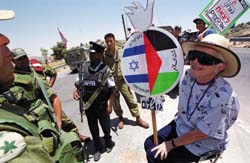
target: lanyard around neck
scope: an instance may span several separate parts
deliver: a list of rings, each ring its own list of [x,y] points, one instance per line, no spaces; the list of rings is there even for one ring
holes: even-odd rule
[[[187,114],[186,112],[187,120],[189,121],[194,113],[198,107],[200,103],[204,97],[210,87],[213,85],[214,81],[212,81],[211,84],[210,82],[208,86],[202,95],[198,102],[199,103],[196,103],[195,107],[191,113],[192,114],[189,114],[190,106],[189,106],[193,90],[194,86],[196,82],[197,81],[194,81],[191,87],[191,90],[188,98],[187,107]]]

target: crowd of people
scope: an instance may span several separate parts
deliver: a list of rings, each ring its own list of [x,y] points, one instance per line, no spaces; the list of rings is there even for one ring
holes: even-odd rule
[[[198,18],[193,20],[198,30],[193,40],[183,41],[181,37],[181,26],[175,26],[171,32],[181,44],[185,57],[190,65],[179,85],[179,96],[178,111],[174,119],[168,124],[158,131],[159,144],[154,144],[153,135],[148,137],[144,144],[147,161],[151,163],[160,162],[197,162],[203,154],[212,151],[223,152],[228,142],[228,130],[236,121],[239,111],[239,102],[231,85],[224,78],[234,77],[240,72],[240,61],[236,54],[228,48],[229,40],[207,27],[202,19]],[[10,40],[5,35],[0,34],[0,131],[1,138],[0,149],[0,162],[18,162],[49,162],[71,163],[84,162],[84,152],[81,142],[87,142],[91,141],[90,137],[80,134],[77,127],[71,119],[63,112],[61,100],[52,88],[56,80],[57,73],[52,69],[45,67],[36,59],[30,59],[24,49],[17,48],[10,51],[8,47]],[[95,149],[94,156],[94,161],[100,160],[102,151],[111,152],[115,145],[110,132],[110,114],[114,111],[119,120],[117,125],[120,130],[124,128],[124,120],[123,111],[120,101],[120,94],[122,95],[131,114],[135,119],[136,125],[146,129],[150,128],[148,122],[142,119],[138,106],[130,89],[123,78],[121,67],[121,50],[116,45],[115,34],[107,33],[104,37],[106,47],[91,41],[89,51],[89,62],[85,62],[82,69],[83,77],[76,79],[73,95],[73,99],[78,100],[82,97],[86,106],[85,111],[89,129],[93,140]],[[101,142],[98,122],[104,134],[105,147]],[[84,95],[79,91],[80,87],[84,87]]]
[[[187,31],[182,31],[182,27],[179,25],[174,26],[174,29],[172,26],[168,26],[168,27],[167,31],[173,34],[179,42],[190,40],[200,41],[205,37],[210,34],[216,33],[215,29],[212,28],[207,26],[205,21],[203,19],[199,18],[195,18],[193,21],[197,30],[196,32],[191,33]]]

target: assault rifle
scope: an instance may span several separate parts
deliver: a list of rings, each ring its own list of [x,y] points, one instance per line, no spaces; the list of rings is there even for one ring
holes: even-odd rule
[[[84,95],[84,67],[85,63],[87,60],[86,53],[90,52],[89,51],[89,49],[81,45],[80,44],[80,48],[79,48],[81,52],[78,59],[79,63],[78,61],[78,79],[79,77],[78,85],[76,85],[77,89],[78,89],[78,93],[80,97],[79,100],[79,107],[81,119],[81,122],[83,122],[84,107],[84,103],[83,99]]]
[[[83,99],[84,93],[84,87],[83,74],[84,76],[83,71],[83,66],[84,62],[81,61],[79,64],[78,76],[79,78],[78,87],[77,87],[80,98],[79,101],[79,107],[81,118],[81,122],[83,122],[83,117],[84,107],[83,109],[84,105],[83,107],[84,103]]]

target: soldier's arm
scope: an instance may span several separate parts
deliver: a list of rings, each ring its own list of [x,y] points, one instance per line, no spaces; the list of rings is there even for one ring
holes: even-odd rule
[[[55,94],[51,96],[50,99],[52,103],[53,109],[54,110],[57,121],[58,128],[61,128],[62,124],[62,105],[59,97]]]
[[[61,128],[62,122],[62,105],[59,97],[54,90],[50,87],[49,86],[47,82],[43,82],[44,85],[46,90],[51,103],[55,114],[58,127]]]
[[[57,74],[53,75],[55,76],[50,77],[49,81],[49,85],[51,88],[54,84],[56,80]]]
[[[48,66],[46,66],[45,69],[44,73],[46,76],[47,78],[47,75],[50,79],[49,80],[49,85],[51,88],[54,84],[56,80],[57,74],[57,72],[55,70]]]

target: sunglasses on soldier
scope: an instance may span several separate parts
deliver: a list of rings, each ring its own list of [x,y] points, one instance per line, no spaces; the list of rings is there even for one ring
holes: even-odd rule
[[[204,52],[199,51],[195,50],[190,50],[192,51],[189,51],[187,58],[190,61],[192,61],[196,59],[197,57],[197,59],[200,64],[209,66],[210,65],[215,65],[223,62],[221,60],[210,55]]]

